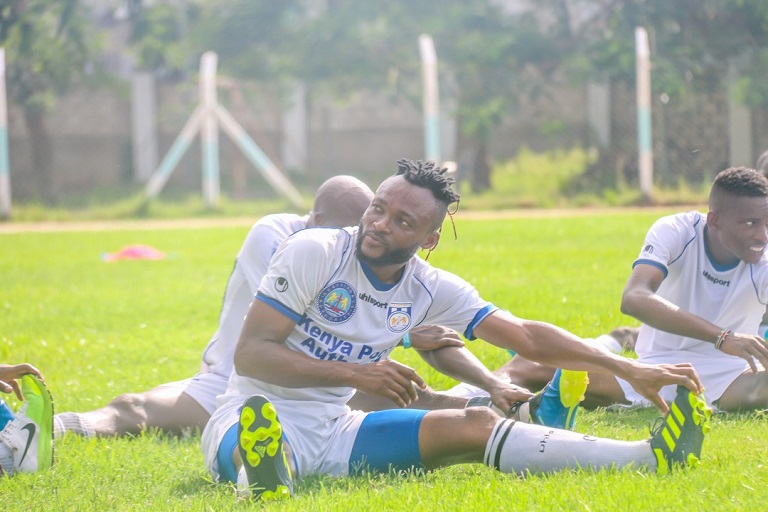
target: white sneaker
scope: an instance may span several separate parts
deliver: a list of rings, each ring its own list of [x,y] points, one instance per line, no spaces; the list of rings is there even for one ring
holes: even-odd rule
[[[8,475],[17,471],[26,472],[33,472],[51,467],[53,462],[53,405],[50,393],[44,384],[35,376],[28,374],[22,377],[22,393],[24,397],[24,404],[20,410],[15,413],[15,417],[0,433],[0,441],[11,449],[13,453],[13,468],[3,468]]]

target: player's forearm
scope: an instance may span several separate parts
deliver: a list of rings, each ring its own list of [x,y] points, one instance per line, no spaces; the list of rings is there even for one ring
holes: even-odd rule
[[[431,366],[440,372],[462,382],[471,384],[487,391],[498,379],[474,354],[464,347],[445,347],[440,349],[419,352],[423,359]]]
[[[556,326],[542,322],[529,321],[525,323],[526,337],[532,341],[522,344],[517,352],[523,357],[550,367],[622,375],[629,371],[625,358],[598,348],[586,343],[580,338],[573,334]]]
[[[349,386],[354,376],[354,365],[347,363],[335,361],[327,361],[315,359],[272,342],[256,342],[246,347],[238,347],[235,358],[235,370],[239,375],[256,379],[273,384],[289,388]]]
[[[474,331],[474,335],[500,347],[512,350],[524,358],[540,363],[546,366],[579,370],[596,371],[602,373],[614,373],[621,370],[623,358],[619,357],[587,344],[580,338],[570,332],[548,323],[519,319],[507,313],[499,311],[491,315],[478,325]]]
[[[622,312],[635,318],[649,326],[662,331],[714,343],[724,326],[718,326],[703,318],[683,310],[676,305],[655,294],[628,294],[623,297],[621,307]]]

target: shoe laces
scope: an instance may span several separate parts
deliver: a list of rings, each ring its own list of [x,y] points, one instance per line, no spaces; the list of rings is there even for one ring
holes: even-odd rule
[[[649,427],[649,432],[652,437],[656,436],[663,427],[665,422],[665,418],[661,416],[658,416]]]
[[[517,415],[520,408],[525,402],[523,401],[518,401],[513,403],[507,411],[505,415],[506,418],[510,418]]]

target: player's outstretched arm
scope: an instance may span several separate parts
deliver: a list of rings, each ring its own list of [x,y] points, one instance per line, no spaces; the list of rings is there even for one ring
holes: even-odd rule
[[[421,377],[412,369],[396,361],[386,360],[368,364],[357,364],[316,359],[288,348],[283,344],[296,324],[294,321],[260,300],[254,300],[249,309],[235,352],[235,369],[238,374],[289,388],[317,387],[336,387],[341,386],[354,387],[367,393],[383,396],[405,407],[418,398],[414,385],[424,389],[426,385]]]
[[[591,346],[570,332],[546,323],[521,319],[498,309],[482,321],[475,329],[474,335],[503,348],[513,350],[525,358],[552,367],[611,374],[626,380],[642,395],[663,411],[667,412],[667,405],[657,393],[665,385],[682,385],[697,394],[703,393],[703,387],[693,367],[689,365],[643,365],[633,360]]]

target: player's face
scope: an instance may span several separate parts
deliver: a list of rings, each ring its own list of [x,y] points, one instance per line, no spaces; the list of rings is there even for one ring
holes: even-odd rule
[[[753,264],[758,262],[765,251],[768,244],[768,198],[756,197],[737,197],[729,201],[728,205],[715,215],[714,219],[708,221],[708,225],[712,224],[718,236],[719,247],[711,247],[713,256],[718,262],[726,264],[737,258],[747,263]]]
[[[434,231],[435,217],[437,211],[435,198],[428,189],[411,184],[401,177],[397,176],[386,179],[378,189],[371,203],[360,221],[356,253],[359,259],[373,266],[382,266],[403,264],[421,248],[434,247],[440,235]]]

